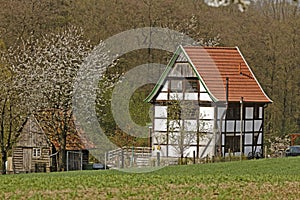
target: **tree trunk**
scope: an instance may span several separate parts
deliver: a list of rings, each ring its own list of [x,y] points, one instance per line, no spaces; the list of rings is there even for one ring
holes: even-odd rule
[[[65,171],[66,169],[66,151],[64,147],[63,150],[62,148],[59,154],[58,169],[58,171]]]
[[[2,162],[2,167],[1,174],[6,174],[6,166],[7,156],[7,152],[3,149],[1,150]]]
[[[61,138],[61,151],[59,157],[59,171],[65,171],[67,169],[66,166],[66,148],[67,138],[67,134],[66,130],[63,130],[63,132]]]

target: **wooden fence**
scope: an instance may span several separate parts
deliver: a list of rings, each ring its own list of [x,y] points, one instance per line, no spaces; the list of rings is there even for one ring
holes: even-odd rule
[[[150,147],[121,147],[123,148],[118,148],[118,149],[107,152],[106,157],[106,161],[107,165],[109,165],[113,167],[120,168],[135,167],[148,166],[150,165],[151,149]]]

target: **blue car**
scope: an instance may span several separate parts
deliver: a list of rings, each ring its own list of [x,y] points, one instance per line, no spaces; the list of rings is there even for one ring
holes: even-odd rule
[[[287,158],[289,156],[300,156],[300,145],[296,145],[298,146],[291,146],[286,150],[286,154]]]

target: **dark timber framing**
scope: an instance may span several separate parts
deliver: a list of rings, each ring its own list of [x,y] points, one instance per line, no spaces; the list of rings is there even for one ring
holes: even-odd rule
[[[152,148],[154,151],[160,151],[161,155],[169,157],[179,156],[170,140],[171,134],[169,124],[173,120],[169,112],[169,106],[176,101],[196,108],[189,117],[181,118],[179,116],[180,125],[185,132],[196,132],[196,138],[189,144],[189,148],[186,152],[186,156],[192,156],[195,151],[197,157],[201,157],[217,155],[226,156],[230,153],[234,155],[263,153],[264,125],[264,113],[265,105],[272,102],[263,91],[257,80],[237,47],[232,48],[212,47],[205,48],[201,47],[184,47],[180,46],[170,61],[166,69],[161,76],[158,82],[145,101],[153,104]],[[215,73],[219,73],[219,82],[214,81]],[[239,99],[244,96],[242,108]],[[181,115],[185,108],[183,105],[180,112],[176,111]],[[226,90],[226,95],[222,95],[222,90]],[[240,148],[240,138],[242,138],[242,148]],[[181,131],[173,129],[173,132],[178,133]],[[242,126],[241,123],[241,110],[242,112]],[[199,135],[204,133],[204,138]],[[217,85],[212,84],[221,84],[221,87]]]

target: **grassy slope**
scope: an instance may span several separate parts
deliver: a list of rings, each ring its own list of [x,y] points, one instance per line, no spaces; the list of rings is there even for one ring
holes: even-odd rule
[[[214,199],[300,199],[300,157],[292,158],[258,160],[196,165],[167,167],[151,173],[139,174],[131,174],[113,170],[105,171],[83,171],[58,173],[13,175],[5,176],[0,176],[0,198],[5,199],[110,199]]]

